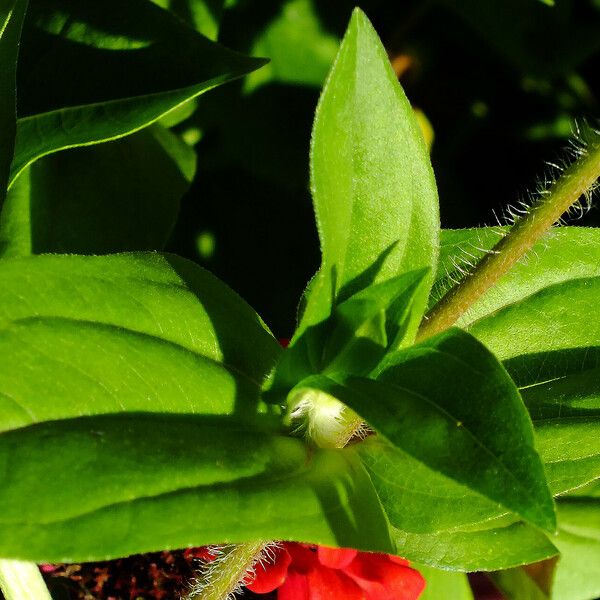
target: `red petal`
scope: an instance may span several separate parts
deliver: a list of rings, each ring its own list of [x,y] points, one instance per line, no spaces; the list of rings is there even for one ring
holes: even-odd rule
[[[409,562],[405,559],[401,557],[393,555],[386,555],[389,560],[397,564],[399,564],[403,566],[409,566]]]
[[[351,563],[358,553],[356,550],[350,549],[331,548],[323,546],[319,546],[317,551],[319,562],[326,567],[337,569],[343,569]]]
[[[301,574],[306,574],[318,565],[317,554],[313,547],[302,544],[289,542],[284,545],[286,549],[289,553],[292,559],[290,569]]]
[[[310,600],[309,591],[308,578],[304,575],[290,571],[286,580],[278,590],[277,599],[280,600]]]
[[[367,597],[376,600],[415,600],[419,597],[425,586],[425,582],[419,572],[413,569],[399,564],[395,561],[390,560],[387,555],[364,553],[359,553],[358,557],[344,570],[350,577],[368,593]]]
[[[309,600],[366,600],[366,596],[361,587],[342,571],[318,566],[308,574]]]
[[[186,560],[199,559],[204,561],[209,562],[213,561],[216,557],[215,549],[207,546],[201,547],[189,548],[185,549],[183,555]]]
[[[252,583],[245,587],[258,594],[263,594],[268,593],[280,587],[286,579],[288,568],[292,560],[291,556],[285,548],[277,548],[275,551],[275,561],[262,563],[256,566],[256,576]]]
[[[39,568],[42,573],[51,573],[57,570],[57,566],[50,564],[41,564],[40,563]]]

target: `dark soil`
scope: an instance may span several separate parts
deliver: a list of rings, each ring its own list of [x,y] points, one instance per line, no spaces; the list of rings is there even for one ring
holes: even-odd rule
[[[43,574],[55,600],[177,600],[183,596],[194,577],[194,573],[200,568],[200,563],[193,550],[182,551],[149,553],[111,561],[88,563],[73,565],[55,565],[53,571]],[[276,594],[262,595],[258,596],[248,591],[240,598],[260,600],[275,600]]]

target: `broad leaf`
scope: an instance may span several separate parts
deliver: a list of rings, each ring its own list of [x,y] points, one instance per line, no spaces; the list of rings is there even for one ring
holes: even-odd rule
[[[336,301],[341,301],[371,284],[411,270],[436,266],[439,224],[436,189],[427,149],[412,110],[387,59],[386,52],[371,25],[360,10],[356,8],[324,89],[315,116],[311,153],[311,185],[322,250],[321,276],[309,295],[300,331],[328,316],[332,304],[331,291]],[[427,291],[425,286],[419,304],[424,304]]]
[[[536,432],[536,445],[544,462],[549,485],[554,494],[561,494],[578,488],[600,477],[600,411],[596,410],[594,414],[588,416],[572,417],[566,416],[553,419],[544,419],[534,421]]]
[[[3,203],[8,182],[9,171],[13,155],[16,130],[16,71],[19,42],[23,20],[27,5],[27,0],[3,0],[0,4],[0,140],[0,209]]]
[[[269,427],[279,427],[275,409],[265,407],[259,400],[260,386],[281,352],[279,346],[250,307],[215,277],[181,258],[153,254],[121,255],[102,257],[56,256],[50,255],[0,261],[0,356],[0,431],[36,422],[83,415],[130,411],[231,415],[234,420],[260,422]]]
[[[19,65],[19,98],[16,148],[11,170],[11,182],[27,166],[42,156],[67,148],[115,139],[137,131],[199,94],[242,75],[264,64],[263,60],[244,57],[206,39],[181,23],[178,19],[146,0],[134,0],[124,3],[116,0],[94,3],[71,0],[53,0],[33,3],[26,22]]]
[[[466,574],[449,572],[436,569],[429,567],[417,565],[418,570],[425,579],[426,585],[424,592],[419,596],[419,600],[440,600],[440,598],[448,598],[454,600],[473,600],[473,596]]]
[[[431,534],[417,534],[409,533],[393,528],[398,553],[415,562],[438,568],[461,571],[483,571],[504,569],[549,558],[557,555],[558,551],[545,535],[535,528],[523,523],[510,523],[487,528],[454,531]]]
[[[466,525],[473,525],[494,519],[506,513],[502,507],[422,462],[401,449],[393,446],[378,436],[357,445],[357,450],[367,469],[391,523],[398,528],[406,532],[428,534],[443,531],[455,530]]]
[[[178,212],[180,198],[187,189],[195,171],[196,156],[193,150],[172,133],[157,124],[128,137],[101,145],[62,152],[39,160],[23,172],[9,193],[0,220],[0,255],[13,256],[52,252],[57,253],[102,254],[111,252],[158,249],[162,248],[167,240]]]
[[[305,386],[323,390],[347,404],[391,443],[433,469],[514,512],[526,520],[549,531],[554,531],[555,523],[553,503],[540,459],[534,447],[533,429],[525,407],[513,382],[492,354],[471,336],[457,329],[451,329],[409,349],[390,354],[379,368],[378,380],[354,377],[338,378],[341,383],[322,377],[310,378],[298,385],[298,392]]]
[[[469,325],[468,330],[485,344],[502,360],[519,358],[522,363],[525,355],[543,354],[553,353],[559,361],[563,351],[571,351],[600,345],[600,321],[592,317],[595,313],[600,292],[600,276],[573,279],[551,285],[531,295]]]
[[[568,227],[555,230],[478,302],[460,322],[499,356],[519,388],[535,425],[538,449],[545,464],[551,489],[557,494],[576,488],[600,476],[600,447],[598,443],[600,428],[600,332],[595,314],[600,291],[600,230]],[[481,250],[494,244],[498,237],[491,229],[444,232],[438,290],[444,288],[448,279],[452,277],[453,263],[458,264],[465,256],[481,254]]]
[[[600,371],[600,326],[595,316],[600,296],[600,277],[574,279],[551,285],[519,302],[514,303],[471,325],[468,329],[505,361],[505,365],[520,388],[536,427],[539,449],[544,461],[549,465],[547,472],[551,484],[562,490],[575,488],[600,476],[600,388],[598,383]]]
[[[266,435],[231,427],[231,421],[223,422],[214,417],[133,414],[82,418],[27,427],[0,435],[0,463],[3,480],[0,486],[0,556],[40,561],[74,562],[112,558],[135,553],[209,544],[264,539],[300,539],[311,542],[393,552],[387,522],[365,471],[352,450],[313,450],[293,438]]]

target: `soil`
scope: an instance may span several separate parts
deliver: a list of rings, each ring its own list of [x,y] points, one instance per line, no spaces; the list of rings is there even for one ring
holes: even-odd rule
[[[54,600],[177,600],[183,596],[201,565],[193,550],[150,553],[111,561],[66,565],[49,565],[42,568],[45,578]],[[239,597],[248,600],[275,600],[277,594],[255,595],[248,591]]]

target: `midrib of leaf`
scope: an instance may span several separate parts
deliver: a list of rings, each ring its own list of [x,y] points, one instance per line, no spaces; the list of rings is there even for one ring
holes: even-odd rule
[[[352,166],[352,173],[359,171],[358,167],[362,162],[356,151],[358,138],[357,132],[363,131],[364,127],[362,126],[364,119],[360,118],[365,113],[360,107],[360,102],[359,98],[361,97],[359,84],[360,78],[358,73],[359,63],[358,58],[359,48],[359,44],[355,44],[353,55],[352,85],[353,95],[353,102],[359,107],[352,110],[352,123],[351,134],[353,139],[351,156]],[[348,220],[348,226],[344,228],[346,233],[344,240],[344,253],[341,258],[338,276],[343,280],[344,269],[350,249],[348,242],[352,232],[359,231],[360,228],[355,225],[356,205],[356,196],[357,180],[353,177],[352,182],[351,209]],[[408,206],[404,205],[404,210],[410,214],[403,215],[412,225],[413,214],[412,207],[412,203],[408,203]],[[404,244],[402,254],[396,258],[401,263],[402,259],[406,252],[406,244]],[[335,69],[335,65],[340,57],[339,54],[330,73],[330,78]],[[411,225],[406,226],[407,240],[411,229]],[[398,249],[398,243],[402,240],[398,239],[395,243],[395,248]],[[325,96],[327,83],[322,92],[323,96]],[[390,68],[385,57],[385,67]],[[361,35],[358,30],[357,37]]]
[[[47,519],[40,519],[24,521],[4,520],[0,514],[0,525],[54,525],[64,523],[103,512],[110,508],[116,509],[148,500],[154,500],[206,490],[212,491],[231,487],[258,486],[268,487],[271,483],[277,483],[301,477],[312,468],[312,459],[308,451],[306,459],[302,467],[291,472],[277,474],[277,476],[265,476],[259,473],[226,481],[204,484],[192,484],[175,487],[155,493],[140,494],[132,498],[103,503],[79,512],[74,512],[62,517]],[[331,512],[339,512],[345,509],[339,502],[335,507],[331,507]]]
[[[567,374],[562,376],[558,376],[550,378],[546,380],[536,382],[531,384],[519,386],[518,387],[519,390],[526,390],[530,389],[558,381],[569,378]],[[585,371],[594,370],[593,368],[588,368],[590,369],[585,369]],[[537,420],[532,417],[532,420]]]

